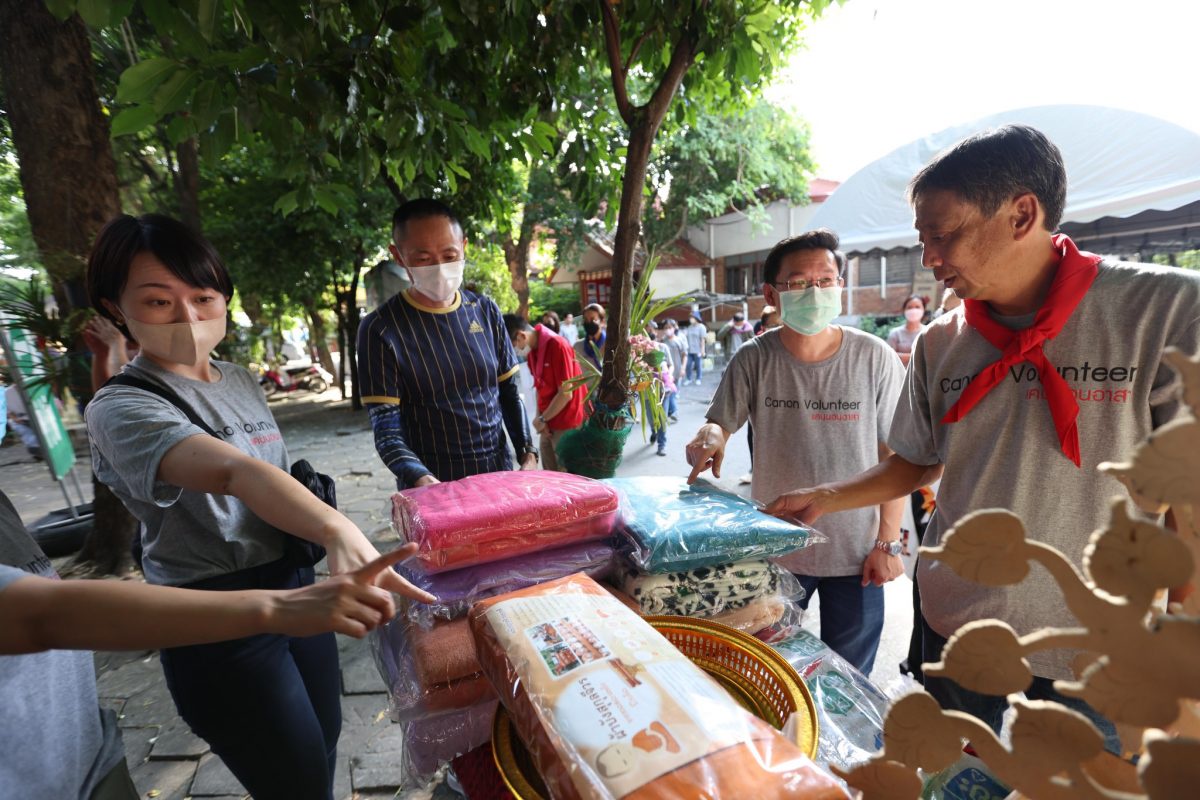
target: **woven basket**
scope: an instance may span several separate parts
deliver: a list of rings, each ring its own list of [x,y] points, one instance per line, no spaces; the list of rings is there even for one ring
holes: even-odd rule
[[[697,665],[721,684],[740,705],[779,730],[796,713],[795,744],[811,759],[816,753],[818,732],[817,713],[812,697],[800,676],[784,657],[758,639],[732,628],[706,620],[674,616],[647,616],[645,620]],[[548,796],[527,750],[520,740],[507,712],[500,705],[493,723],[492,750],[501,778],[515,797],[521,800],[541,800]]]

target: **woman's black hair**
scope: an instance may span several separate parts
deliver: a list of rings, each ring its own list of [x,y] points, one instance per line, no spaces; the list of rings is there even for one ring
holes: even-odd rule
[[[909,303],[914,300],[921,302],[923,311],[928,311],[928,303],[925,297],[913,294],[907,297],[902,304],[901,309],[902,311],[906,310]]]
[[[160,214],[147,214],[139,217],[121,215],[108,222],[98,235],[88,258],[86,283],[91,305],[98,313],[114,322],[128,335],[127,331],[100,301],[107,300],[116,305],[127,282],[131,263],[140,253],[151,253],[175,276],[191,286],[219,291],[228,302],[232,297],[234,289],[231,277],[216,251],[205,239],[178,220]]]

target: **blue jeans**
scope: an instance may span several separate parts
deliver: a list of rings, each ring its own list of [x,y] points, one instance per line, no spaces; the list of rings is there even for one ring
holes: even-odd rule
[[[304,638],[265,634],[210,644],[171,648],[161,651],[161,660],[169,691],[181,716],[196,735],[205,740],[253,797],[263,800],[330,800],[341,724],[340,674],[335,636],[330,633]],[[212,590],[295,588],[313,583],[313,568],[295,569],[281,561],[198,582],[191,587]]]
[[[806,610],[815,591],[820,593],[820,639],[868,677],[872,670],[884,622],[884,588],[875,585],[861,586],[862,575],[840,577],[796,576],[806,594],[800,606]]]
[[[687,364],[685,370],[685,380],[691,380],[694,373],[694,381],[700,382],[702,374],[702,362],[700,354],[690,353],[687,356]]]
[[[950,679],[923,674],[924,687],[943,709],[963,711],[979,719],[1000,734],[1003,716],[1009,704],[1005,697],[981,694],[964,688]],[[1085,715],[1103,736],[1105,748],[1119,757],[1123,751],[1114,724],[1082,700],[1065,696],[1054,689],[1052,678],[1035,677],[1032,685],[1024,692],[1028,699],[1054,702]],[[939,662],[947,640],[931,628],[921,614],[923,660],[927,663]]]
[[[668,416],[673,416],[677,415],[677,392],[667,392],[664,396],[664,400],[663,400],[665,412]]]

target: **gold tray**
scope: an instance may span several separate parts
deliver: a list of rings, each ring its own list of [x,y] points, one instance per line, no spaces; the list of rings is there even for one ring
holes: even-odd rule
[[[741,706],[779,730],[792,714],[797,714],[795,744],[810,758],[815,757],[818,734],[818,719],[812,696],[796,671],[777,651],[754,637],[724,625],[706,620],[674,616],[650,616],[643,618],[698,666],[720,683]],[[492,746],[495,763],[507,788],[518,800],[540,800],[548,795],[530,756],[504,707],[499,706],[493,724]]]

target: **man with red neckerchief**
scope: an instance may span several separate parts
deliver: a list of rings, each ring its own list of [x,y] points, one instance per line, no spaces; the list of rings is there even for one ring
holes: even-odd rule
[[[1023,519],[1029,538],[1055,546],[1079,566],[1088,536],[1108,523],[1108,497],[1125,491],[1115,479],[1096,472],[1100,461],[1122,461],[1153,430],[1182,413],[1176,374],[1161,362],[1164,349],[1173,345],[1192,355],[1200,348],[1200,275],[1177,269],[1112,261],[1079,250],[1068,237],[1055,234],[1066,200],[1066,175],[1059,149],[1034,128],[1012,125],[974,135],[935,157],[911,182],[909,191],[927,267],[964,301],[963,308],[935,319],[917,339],[888,442],[895,455],[852,479],[789,492],[772,503],[767,511],[811,522],[826,513],[875,504],[907,494],[941,477],[936,510],[925,535],[924,545],[937,546],[947,530],[968,513],[987,508],[1009,508]],[[1048,573],[1035,567],[1017,587],[987,587],[962,579],[942,563],[921,560],[918,565],[924,662],[938,661],[947,637],[968,621],[995,618],[1007,622],[1021,635],[1046,627],[1068,627],[1077,624]],[[1080,701],[1063,697],[1053,687],[1053,679],[1071,679],[1071,651],[1049,651],[1027,657],[1036,678],[1027,696],[1058,701],[1088,715],[1105,736],[1107,748],[1120,752],[1113,725]],[[999,731],[1006,699],[969,692],[948,679],[926,676],[925,687],[944,707],[970,712]]]

